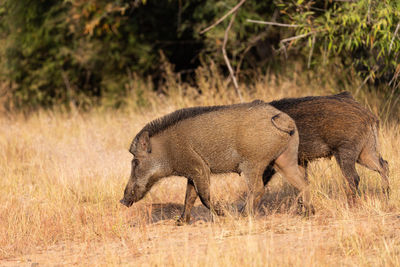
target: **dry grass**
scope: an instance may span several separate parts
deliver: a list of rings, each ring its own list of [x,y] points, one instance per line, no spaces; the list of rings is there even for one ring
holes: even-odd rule
[[[380,193],[380,180],[378,175],[362,167],[358,168],[362,178],[361,187],[365,193],[354,207],[348,207],[345,195],[345,183],[335,162],[330,160],[323,160],[310,164],[310,183],[317,214],[309,219],[293,213],[295,190],[277,174],[268,187],[258,216],[247,218],[238,217],[235,210],[242,205],[244,183],[243,178],[236,175],[216,175],[212,181],[213,198],[222,198],[231,211],[225,218],[212,218],[207,210],[197,201],[193,214],[193,224],[177,228],[174,221],[183,208],[185,180],[177,177],[166,179],[152,189],[145,199],[128,209],[119,204],[130,170],[130,155],[127,149],[133,136],[150,120],[184,106],[229,103],[235,102],[234,92],[226,92],[227,82],[214,73],[204,71],[197,82],[203,90],[201,96],[191,87],[183,87],[178,78],[168,80],[165,89],[171,97],[160,97],[151,93],[141,95],[152,108],[141,109],[134,105],[138,95],[131,95],[132,107],[122,111],[96,110],[86,113],[39,112],[27,118],[17,114],[0,116],[0,260],[0,265],[50,265],[65,264],[110,266],[116,265],[227,266],[274,266],[278,265],[305,266],[348,265],[353,266],[400,266],[400,152],[399,125],[387,123],[381,130],[380,137],[384,157],[390,164],[392,194],[389,201],[385,201]],[[269,77],[256,82],[244,95],[247,100],[258,98],[269,100],[290,96],[319,95],[333,93],[328,89],[307,86],[294,78],[290,82],[276,81]],[[367,95],[363,95],[373,110],[378,113],[380,103]]]

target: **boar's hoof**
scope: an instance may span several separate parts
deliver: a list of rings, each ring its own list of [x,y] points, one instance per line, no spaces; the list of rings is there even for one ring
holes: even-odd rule
[[[220,203],[216,203],[212,208],[212,209],[216,215],[221,216],[225,216],[225,213],[223,207]]]
[[[225,216],[225,214],[223,210],[219,209],[216,209],[214,210],[216,215],[221,216]]]
[[[314,205],[309,205],[311,206],[305,207],[305,210],[304,215],[307,217],[314,215],[315,215],[315,210],[313,206]]]
[[[299,206],[298,212],[306,217],[308,217],[314,215],[315,215],[315,209],[312,204],[306,205],[304,204],[302,198],[299,198],[298,201],[298,208]]]
[[[240,208],[239,211],[240,216],[244,217],[248,217],[249,216],[249,212],[246,204]]]
[[[181,217],[176,221],[176,225],[179,226],[183,226],[189,223],[189,221],[185,220],[185,219]]]

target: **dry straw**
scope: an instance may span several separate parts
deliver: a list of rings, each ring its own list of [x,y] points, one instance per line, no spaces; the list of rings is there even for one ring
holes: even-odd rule
[[[67,115],[54,111],[39,111],[28,118],[17,114],[0,116],[0,265],[41,264],[128,266],[152,265],[187,266],[327,266],[333,265],[366,266],[400,266],[399,149],[400,145],[399,126],[388,119],[379,132],[384,158],[390,162],[391,199],[387,202],[380,193],[380,178],[374,173],[360,166],[362,196],[355,207],[348,206],[344,189],[345,183],[335,162],[327,159],[311,163],[309,177],[317,215],[308,218],[297,215],[294,210],[295,190],[277,175],[268,187],[258,216],[246,218],[238,216],[237,211],[243,203],[245,183],[242,177],[235,175],[216,176],[212,178],[212,196],[225,202],[228,216],[221,218],[212,218],[209,212],[198,202],[193,211],[194,224],[178,227],[173,223],[183,208],[185,180],[177,177],[166,179],[152,189],[146,198],[129,209],[119,204],[129,173],[131,156],[128,151],[130,140],[148,121],[181,107],[197,105],[222,104],[237,102],[234,90],[224,90],[228,82],[212,66],[208,69],[198,69],[196,78],[201,90],[182,83],[172,74],[167,78],[164,97],[146,90],[142,96],[147,102],[147,109],[135,105],[136,99],[126,99],[129,108],[117,111],[99,109],[83,114],[73,112]],[[333,89],[327,85],[323,90],[295,76],[289,81],[269,76],[262,77],[249,88],[240,85],[246,101],[258,98],[268,101],[289,96],[320,95],[332,93]],[[377,114],[384,102],[377,101],[375,96],[366,94],[357,96]],[[146,82],[139,83],[132,77],[132,91],[139,86],[146,86]],[[133,91],[132,97],[138,97]]]

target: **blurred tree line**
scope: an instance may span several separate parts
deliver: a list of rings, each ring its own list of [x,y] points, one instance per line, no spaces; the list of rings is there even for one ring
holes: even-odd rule
[[[165,1],[141,0],[3,0],[0,4],[0,80],[7,85],[11,101],[18,107],[50,106],[73,101],[79,104],[105,98],[116,99],[126,94],[131,79],[150,77],[156,90],[157,84],[162,83],[164,61],[170,62],[185,81],[192,82],[196,67],[213,63],[226,72],[221,47],[229,18],[205,34],[200,34],[201,30],[210,25],[236,5],[239,1],[189,0],[169,0]],[[399,87],[400,77],[399,53],[400,49],[400,1],[388,0],[325,0],[321,1],[247,0],[237,13],[236,19],[230,32],[227,49],[232,65],[241,79],[250,80],[253,73],[270,69],[278,71],[285,65],[290,65],[295,61],[303,62],[305,69],[317,70],[334,63],[344,71],[352,69],[367,83],[382,83],[393,89]],[[282,26],[268,25],[251,22],[247,19],[280,23]]]

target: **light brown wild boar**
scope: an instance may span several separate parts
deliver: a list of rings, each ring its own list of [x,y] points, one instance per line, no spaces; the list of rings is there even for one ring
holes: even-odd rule
[[[349,184],[352,192],[351,198],[359,191],[358,187],[360,179],[355,167],[356,162],[368,168],[377,172],[381,175],[383,191],[387,195],[389,192],[389,183],[388,176],[389,172],[388,163],[380,156],[378,137],[379,122],[378,118],[354,99],[349,92],[343,92],[337,95],[321,96],[312,96],[300,98],[286,98],[268,103],[276,108],[286,113],[295,120],[299,133],[300,140],[299,147],[299,164],[306,170],[309,161],[319,158],[324,158],[335,157],[342,172]],[[267,184],[275,171],[271,165],[265,171],[263,175],[264,183]]]
[[[210,203],[210,173],[243,173],[246,178],[248,187],[247,211],[251,212],[258,202],[264,191],[262,176],[264,169],[273,161],[275,166],[292,185],[299,189],[303,196],[304,203],[308,206],[309,202],[309,195],[307,183],[298,165],[298,133],[294,121],[286,114],[261,101],[255,101],[250,103],[222,106],[198,107],[179,110],[149,123],[138,133],[131,144],[130,151],[134,157],[132,161],[131,175],[124,192],[124,197],[120,202],[128,207],[143,198],[153,185],[163,177],[174,176],[182,176],[188,178],[184,210],[179,222],[186,223],[190,221],[190,212],[193,206],[195,199],[199,196],[203,204],[212,211],[219,215],[224,214],[219,203]]]

